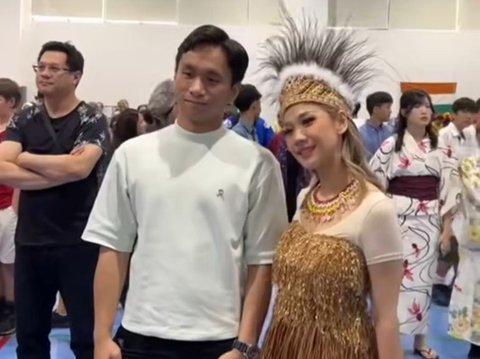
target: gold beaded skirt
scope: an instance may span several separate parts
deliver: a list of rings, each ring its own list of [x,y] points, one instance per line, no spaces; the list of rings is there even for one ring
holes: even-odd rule
[[[368,314],[367,297],[370,285],[365,258],[360,248],[346,239],[308,233],[299,222],[293,222],[282,238],[278,247],[273,266],[273,278],[278,290],[272,321],[262,351],[261,359],[378,359],[375,333],[372,320]]]

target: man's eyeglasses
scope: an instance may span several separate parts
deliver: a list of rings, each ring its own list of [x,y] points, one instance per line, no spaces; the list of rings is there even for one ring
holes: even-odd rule
[[[52,74],[58,74],[62,72],[70,72],[70,68],[62,67],[54,65],[50,65],[36,64],[38,65],[33,65],[32,67],[35,73],[41,73],[45,71],[47,71]]]

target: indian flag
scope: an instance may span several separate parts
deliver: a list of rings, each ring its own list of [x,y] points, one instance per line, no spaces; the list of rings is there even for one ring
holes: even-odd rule
[[[401,82],[401,89],[402,93],[408,90],[416,89],[420,89],[425,91],[430,94],[434,106],[435,112],[439,114],[446,113],[451,113],[452,105],[456,98],[457,82]]]

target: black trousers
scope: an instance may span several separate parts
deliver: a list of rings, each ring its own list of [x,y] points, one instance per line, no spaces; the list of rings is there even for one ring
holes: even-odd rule
[[[480,358],[480,346],[478,346],[474,344],[470,344],[470,350],[468,356],[469,359],[476,359]]]
[[[217,359],[222,355],[232,350],[233,339],[217,341],[191,342],[171,340],[142,336],[131,332],[122,327],[120,327],[117,333],[115,340],[120,347],[122,352],[122,359]]]
[[[15,280],[16,334],[18,343],[17,352],[18,359],[50,359],[50,343],[48,338],[51,328],[52,309],[55,303],[57,292],[60,292],[65,304],[70,325],[71,335],[71,348],[77,359],[93,359],[93,334],[94,320],[93,297],[93,286],[94,274],[98,258],[99,249],[97,245],[86,243],[81,243],[77,245],[61,247],[36,247],[16,245]]]

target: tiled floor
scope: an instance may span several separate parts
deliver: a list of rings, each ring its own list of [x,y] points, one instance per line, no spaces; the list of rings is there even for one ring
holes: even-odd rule
[[[446,334],[447,326],[447,308],[434,307],[432,312],[431,329],[431,335],[430,344],[439,352],[441,359],[466,359],[468,350],[468,344],[452,339]],[[69,335],[68,330],[54,330],[51,336],[52,348],[52,359],[74,359],[69,349]],[[15,351],[16,341],[13,336],[5,347],[0,350],[0,359],[7,359],[16,358]],[[411,349],[412,345],[412,338],[403,338],[404,348],[407,350],[405,359],[419,358],[412,355]]]

